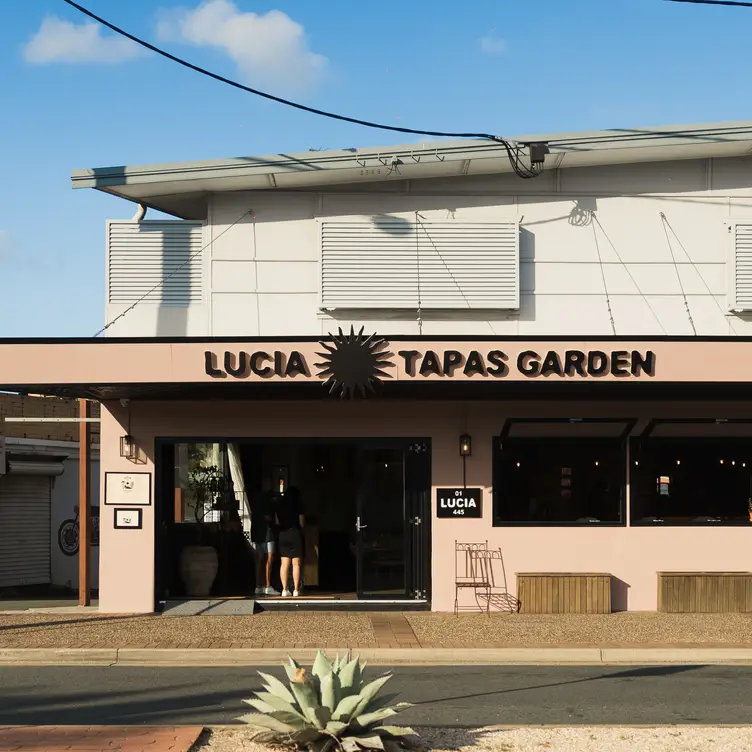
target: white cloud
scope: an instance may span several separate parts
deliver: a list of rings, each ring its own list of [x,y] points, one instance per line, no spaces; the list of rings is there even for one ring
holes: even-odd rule
[[[177,41],[203,47],[211,47],[220,50],[231,58],[237,66],[242,79],[249,84],[263,84],[298,90],[310,89],[319,83],[326,69],[327,58],[309,50],[304,28],[280,10],[272,10],[263,14],[242,11],[230,0],[206,0],[194,9],[179,9],[165,13],[158,26],[158,34],[161,40]]]
[[[495,32],[492,32],[479,39],[479,45],[481,52],[491,55],[498,55],[502,54],[506,51],[507,47],[506,41],[502,38],[498,36]]]
[[[46,16],[39,29],[24,48],[24,57],[27,62],[38,64],[61,63],[86,63],[90,62],[109,63],[118,63],[132,60],[142,55],[144,51],[132,41],[118,36],[103,36],[101,26],[95,22],[86,22],[79,25],[63,20],[55,16]]]

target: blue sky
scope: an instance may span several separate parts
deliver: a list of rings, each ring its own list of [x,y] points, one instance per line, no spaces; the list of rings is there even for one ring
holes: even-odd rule
[[[393,125],[453,131],[485,131],[507,135],[750,119],[752,9],[683,5],[654,0],[467,0],[279,0],[270,3],[251,0],[127,0],[83,0],[84,6],[137,34],[216,72],[314,106]],[[90,336],[103,325],[105,219],[132,217],[133,205],[90,191],[71,191],[70,172],[76,168],[199,159],[406,142],[410,138],[318,118],[244,94],[149,54],[142,55],[106,33],[83,26],[87,20],[60,0],[0,1],[0,154],[3,173],[0,201],[0,336]]]

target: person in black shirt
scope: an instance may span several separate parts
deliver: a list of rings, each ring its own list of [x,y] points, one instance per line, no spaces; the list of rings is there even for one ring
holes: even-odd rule
[[[274,523],[274,506],[271,492],[266,491],[254,496],[251,505],[251,545],[254,553],[255,563],[255,595],[278,595],[280,594],[272,585],[271,581],[272,573],[272,566],[275,547],[273,523]]]
[[[302,530],[303,518],[300,503],[300,494],[297,488],[291,487],[279,498],[276,508],[276,518],[278,529],[279,552],[281,559],[280,573],[283,590],[282,596],[299,596],[300,592],[301,572],[301,563],[303,555],[303,541]],[[291,561],[294,588],[292,594],[288,587]]]

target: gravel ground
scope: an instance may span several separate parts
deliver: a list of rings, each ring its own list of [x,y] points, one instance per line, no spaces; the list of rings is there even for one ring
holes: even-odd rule
[[[368,647],[376,644],[368,614],[315,612],[297,613],[268,612],[252,616],[203,616],[183,617],[139,616],[90,616],[38,614],[0,614],[0,647],[151,647],[156,646],[177,647]]]
[[[456,729],[420,729],[421,737],[426,749],[437,750],[495,750],[501,752],[632,752],[637,749],[652,752],[748,752],[752,749],[752,727],[670,726],[655,728],[613,727],[591,727],[491,729],[468,730]],[[251,732],[245,729],[223,728],[204,733],[193,750],[209,752],[268,752],[269,748],[251,741]]]
[[[363,648],[377,646],[369,613],[313,612],[268,612],[251,616],[190,616],[186,617],[82,615],[76,614],[0,614],[0,648],[27,647],[285,647]],[[752,645],[752,614],[662,614],[645,612],[604,615],[575,615],[471,614],[406,613],[406,617],[423,647],[474,647],[595,645],[602,647],[625,645]]]
[[[605,615],[588,615],[466,614],[409,613],[405,615],[422,647],[450,647],[475,644],[480,646],[567,645],[595,645],[603,647],[628,644],[652,645],[665,644],[752,644],[752,614],[663,614],[651,612],[625,612]]]

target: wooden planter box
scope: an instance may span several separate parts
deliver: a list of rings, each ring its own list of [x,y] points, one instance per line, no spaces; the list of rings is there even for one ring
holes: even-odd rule
[[[598,614],[611,613],[611,575],[607,573],[517,573],[517,597],[520,602],[520,613],[557,614],[573,613],[588,614]]]
[[[741,613],[752,612],[752,572],[658,572],[658,611],[666,613]]]

